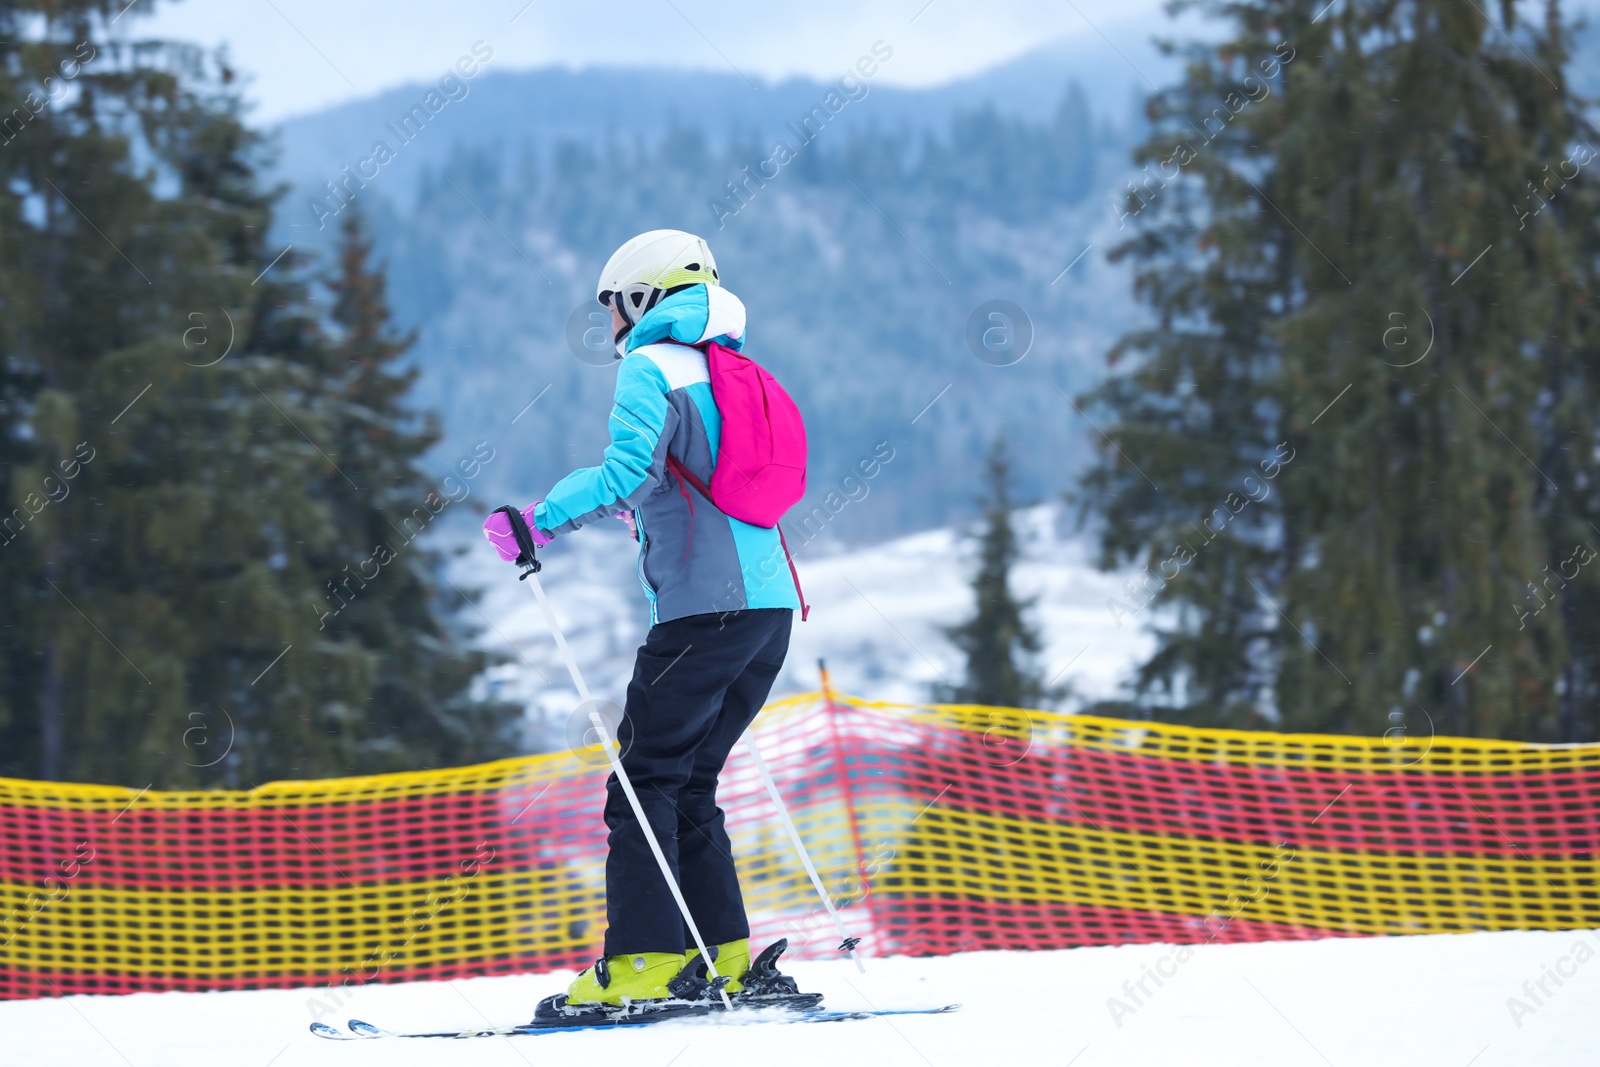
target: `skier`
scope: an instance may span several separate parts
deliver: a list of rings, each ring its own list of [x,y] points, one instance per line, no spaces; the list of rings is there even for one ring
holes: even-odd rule
[[[622,244],[602,269],[596,299],[611,312],[615,348],[620,362],[603,463],[571,473],[522,513],[537,545],[612,514],[628,523],[639,545],[639,577],[650,606],[651,626],[638,654],[616,740],[622,763],[698,928],[729,994],[756,1001],[795,993],[794,983],[774,969],[781,940],[751,964],[748,924],[716,790],[718,776],[734,745],[760,710],[784,661],[801,592],[779,530],[734,519],[713,504],[711,487],[729,419],[747,414],[718,410],[706,351],[712,343],[737,352],[744,345],[745,308],[722,284],[705,240],[681,231],[656,229]],[[610,832],[606,874],[607,928],[603,958],[577,976],[564,996],[541,1003],[539,1016],[637,1012],[705,994],[704,965],[615,773],[608,780],[604,817]],[[507,514],[493,514],[484,529],[505,560],[517,557]]]

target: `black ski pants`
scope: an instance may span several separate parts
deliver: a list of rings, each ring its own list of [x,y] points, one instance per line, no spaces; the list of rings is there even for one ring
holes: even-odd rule
[[[750,936],[723,813],[716,803],[717,778],[733,747],[764,704],[788,650],[793,611],[785,608],[697,615],[655,624],[639,650],[618,734],[623,766],[707,946]],[[606,869],[607,955],[684,951],[694,944],[615,773],[609,778],[605,817],[610,833]]]

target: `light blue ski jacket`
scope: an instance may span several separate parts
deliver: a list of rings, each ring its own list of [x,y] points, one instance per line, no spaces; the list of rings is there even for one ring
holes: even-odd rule
[[[628,354],[621,360],[609,422],[611,439],[600,466],[579,469],[559,481],[534,511],[535,526],[556,536],[631,507],[639,537],[638,575],[650,604],[652,624],[688,616],[753,608],[800,608],[800,600],[778,531],[733,520],[666,466],[669,454],[705,485],[711,484],[722,422],[712,395],[704,352],[694,347],[714,340],[732,349],[742,349],[746,318],[744,305],[727,290],[701,284],[671,294],[645,315],[627,337]]]

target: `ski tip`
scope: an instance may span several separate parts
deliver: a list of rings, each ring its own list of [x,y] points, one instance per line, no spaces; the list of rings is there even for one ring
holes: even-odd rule
[[[951,1003],[938,1008],[936,1013],[948,1013],[960,1010],[964,1006],[960,1003]]]
[[[348,1021],[347,1025],[350,1032],[363,1037],[377,1037],[386,1036],[387,1032],[371,1024],[361,1020],[352,1018]]]
[[[352,1040],[353,1036],[319,1021],[309,1024],[309,1029],[312,1034],[326,1039],[337,1040]]]

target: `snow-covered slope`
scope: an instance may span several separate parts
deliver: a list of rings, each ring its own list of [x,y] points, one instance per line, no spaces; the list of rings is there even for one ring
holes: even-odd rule
[[[664,1023],[637,1030],[450,1042],[417,1041],[327,1042],[306,1032],[314,1019],[341,1025],[350,1016],[397,1028],[462,1029],[524,1020],[538,999],[565,986],[570,973],[358,988],[68,998],[0,1004],[0,1067],[247,1067],[572,1064],[691,1067],[713,1064],[956,1067],[988,1065],[1239,1067],[1246,1064],[1318,1067],[1586,1067],[1600,1058],[1600,937],[1593,932],[1515,932],[1194,947],[1189,955],[1172,946],[1146,945],[1031,953],[979,953],[932,959],[871,959],[864,977],[843,961],[792,964],[802,988],[823,991],[831,1008],[908,1007],[962,1002],[958,1014],[803,1026],[732,1026],[705,1019]]]
[[[864,698],[907,702],[928,699],[931,685],[960,679],[963,663],[940,629],[971,614],[972,542],[957,531],[942,528],[847,552],[818,540],[792,544],[811,611],[810,621],[795,623],[789,661],[775,688],[774,697],[818,689],[817,661],[825,658],[838,690]],[[1013,591],[1036,600],[1034,617],[1046,644],[1040,661],[1045,677],[1071,685],[1079,700],[1112,697],[1133,665],[1148,652],[1150,642],[1137,619],[1116,627],[1105,601],[1120,594],[1121,575],[1099,573],[1088,563],[1086,542],[1069,531],[1065,508],[1050,503],[1018,512],[1017,521],[1023,560],[1014,573]],[[619,522],[560,539],[548,550],[542,578],[589,685],[597,697],[621,702],[648,619],[635,568],[635,546]],[[513,656],[513,662],[493,674],[502,695],[529,705],[538,741],[560,745],[567,720],[578,701],[533,595],[481,540],[455,566],[454,581],[482,589],[487,644]]]

